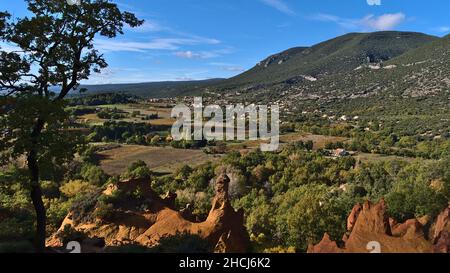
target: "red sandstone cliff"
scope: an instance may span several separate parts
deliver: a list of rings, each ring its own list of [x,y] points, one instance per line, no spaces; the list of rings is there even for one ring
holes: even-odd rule
[[[411,219],[403,223],[399,224],[387,217],[385,201],[381,200],[378,204],[374,204],[367,202],[362,206],[359,204],[354,207],[347,221],[347,232],[343,238],[345,245],[341,249],[326,233],[321,242],[316,245],[310,245],[308,249],[308,253],[368,253],[372,252],[391,253],[419,253],[448,252],[450,244],[449,236],[450,232],[449,216],[450,212],[450,207],[440,214],[436,222],[432,226],[433,233],[432,237],[428,239],[425,233],[423,220]]]
[[[65,227],[69,226],[76,231],[84,233],[90,238],[99,238],[105,242],[106,246],[118,246],[130,244],[137,244],[149,247],[156,246],[161,238],[179,233],[196,234],[210,242],[215,248],[214,252],[241,253],[247,250],[249,243],[249,238],[244,225],[244,215],[243,210],[235,211],[231,205],[228,195],[229,178],[225,175],[221,175],[216,181],[216,195],[212,203],[212,207],[206,221],[198,223],[189,221],[183,217],[182,213],[173,209],[174,196],[170,195],[163,199],[153,192],[148,181],[144,180],[135,180],[125,181],[116,186],[109,186],[104,194],[108,195],[119,189],[132,192],[138,187],[143,191],[145,196],[152,200],[150,208],[144,212],[122,211],[117,211],[114,216],[114,221],[108,222],[97,220],[87,223],[75,224],[70,213],[63,222],[59,231],[47,240],[47,247],[62,247],[62,240],[61,235]]]

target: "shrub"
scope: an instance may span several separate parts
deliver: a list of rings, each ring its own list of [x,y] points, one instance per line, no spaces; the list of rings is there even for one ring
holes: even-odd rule
[[[131,116],[132,117],[134,118],[141,115],[141,112],[139,111],[132,111]]]
[[[57,183],[53,181],[42,181],[41,184],[43,195],[47,198],[58,198],[60,194],[59,187],[58,183]]]
[[[84,180],[89,181],[92,185],[101,186],[107,181],[108,177],[100,167],[90,164],[84,164],[81,170],[81,176],[82,176]]]
[[[67,226],[64,226],[62,231],[60,232],[58,232],[57,237],[61,239],[64,245],[66,245],[70,242],[72,241],[81,242],[88,237],[83,233],[74,229],[69,225],[65,225]]]
[[[150,170],[144,161],[140,160],[137,161],[132,163],[128,168],[126,172],[121,175],[122,180],[123,179],[135,179],[146,178],[150,178],[152,174]]]
[[[193,169],[188,165],[184,165],[177,170],[176,169],[175,176],[174,174],[176,180],[182,180],[180,181],[187,180],[191,173],[192,173]]]
[[[275,222],[277,238],[287,247],[291,246],[295,246],[298,250],[305,251],[309,243],[317,243],[321,240],[324,233],[328,232],[333,239],[339,239],[345,231],[346,219],[349,209],[346,203],[341,203],[339,199],[328,197],[329,191],[328,186],[322,185],[306,185],[289,191],[283,195],[277,196],[274,201],[276,205],[276,211]]]
[[[154,145],[158,144],[161,140],[161,137],[157,135],[153,137],[152,137],[150,141],[150,144]]]
[[[411,218],[420,217],[426,215],[433,217],[437,216],[448,204],[448,199],[441,193],[437,192],[429,186],[431,185],[423,181],[417,181],[412,183],[404,181],[400,181],[395,185],[395,189],[386,196],[386,200],[388,205],[388,211],[390,215],[399,221],[404,221]]]
[[[92,212],[93,212],[97,203],[98,199],[101,195],[101,191],[99,189],[99,191],[88,193],[84,195],[77,197],[72,203],[71,209],[69,210],[73,212],[73,221],[76,223],[84,222],[88,222],[93,220],[92,216]]]
[[[0,253],[33,253],[35,250],[33,244],[29,241],[12,241],[10,242],[0,242]]]
[[[119,207],[122,202],[123,200],[124,202],[125,196],[126,194],[121,190],[116,190],[110,195],[102,195],[98,198],[98,202],[101,203],[106,204],[110,204],[114,206],[115,207]]]
[[[61,225],[64,219],[67,215],[69,212],[71,205],[71,201],[65,201],[58,199],[44,199],[44,203],[46,207],[47,219],[47,226],[48,224],[47,230],[48,234],[50,234],[57,231]]]
[[[86,145],[88,146],[83,146],[78,152],[80,155],[82,163],[83,162],[94,164],[98,164],[98,159],[96,155],[97,150],[98,148],[92,145]],[[101,140],[98,137],[97,133],[94,132],[89,135],[86,140],[88,142],[96,142]]]
[[[72,198],[80,194],[91,192],[98,190],[97,186],[92,185],[88,182],[81,180],[71,180],[61,186],[60,189],[61,193],[65,196],[69,198]]]
[[[28,239],[32,239],[34,235],[34,216],[30,212],[26,211],[16,211],[12,217],[7,218],[0,221],[0,241],[5,241],[14,240],[21,239],[19,240]]]
[[[268,248],[263,250],[263,253],[296,253],[295,247],[285,247],[277,246],[279,247]]]
[[[168,236],[161,238],[158,245],[152,248],[152,252],[161,253],[208,253],[212,252],[213,248],[210,243],[206,240],[197,235],[185,233],[179,233],[172,236]]]
[[[114,208],[113,204],[109,203],[99,202],[96,207],[95,212],[94,210],[93,216],[94,218],[106,221],[110,221],[113,219],[114,213]]]

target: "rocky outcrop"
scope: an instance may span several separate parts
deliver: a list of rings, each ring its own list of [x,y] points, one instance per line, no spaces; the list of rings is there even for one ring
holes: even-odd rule
[[[323,238],[319,244],[315,245],[310,245],[308,248],[308,253],[344,253],[343,249],[339,248],[336,242],[331,240],[328,234],[326,233],[325,233]]]
[[[70,228],[84,234],[89,238],[102,238],[107,246],[119,246],[131,244],[137,244],[141,246],[150,247],[156,246],[163,237],[186,233],[196,235],[210,242],[217,252],[238,253],[245,252],[249,244],[249,238],[244,225],[244,215],[243,210],[235,211],[230,202],[228,194],[229,177],[222,175],[215,181],[216,195],[212,203],[212,207],[207,218],[204,222],[193,222],[184,218],[182,213],[173,208],[174,194],[167,194],[163,200],[153,192],[148,181],[142,180],[132,180],[109,186],[102,194],[110,195],[118,190],[133,192],[139,188],[145,198],[149,199],[151,205],[146,211],[114,211],[113,221],[97,220],[86,223],[75,223],[72,218],[72,212],[67,216],[58,232],[46,241],[49,247],[61,247],[63,243],[63,237],[64,229]]]
[[[432,237],[432,241],[434,244],[434,251],[440,253],[450,253],[450,206],[444,210],[438,217],[436,222],[434,225],[432,230],[434,231]]]
[[[419,253],[448,252],[449,248],[449,219],[450,207],[440,214],[434,226],[433,238],[429,240],[425,234],[424,224],[428,222],[426,218],[408,220],[404,223],[396,223],[393,219],[389,219],[386,212],[386,205],[383,199],[379,203],[375,204],[367,202],[362,206],[359,204],[354,207],[347,221],[347,232],[343,239],[345,245],[341,248],[325,234],[321,242],[316,245],[310,245],[308,249],[308,253],[368,253],[372,252],[391,253]]]

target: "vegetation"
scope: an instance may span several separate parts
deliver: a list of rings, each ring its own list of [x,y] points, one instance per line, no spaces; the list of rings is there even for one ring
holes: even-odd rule
[[[134,103],[138,101],[138,97],[126,94],[120,93],[103,93],[101,94],[94,94],[86,95],[75,97],[68,99],[68,104],[71,106],[93,106],[106,105],[123,104]]]
[[[299,47],[271,56],[246,73],[228,80],[215,79],[196,82],[150,83],[97,86],[79,86],[80,82],[107,66],[106,60],[95,48],[95,37],[113,38],[122,33],[126,25],[135,27],[144,23],[130,13],[120,11],[116,5],[104,0],[83,1],[80,6],[69,6],[55,0],[27,0],[30,16],[13,20],[8,13],[0,12],[0,40],[16,45],[23,53],[0,51],[0,230],[0,251],[15,252],[44,251],[45,238],[57,231],[70,210],[74,223],[114,220],[120,212],[147,211],[151,202],[140,187],[127,192],[120,189],[121,180],[138,179],[149,185],[159,195],[176,192],[175,208],[192,214],[198,220],[206,220],[214,194],[213,183],[218,174],[225,172],[230,179],[229,192],[233,207],[245,211],[245,225],[251,237],[253,252],[303,252],[310,243],[317,243],[326,231],[339,244],[346,227],[346,217],[356,202],[386,199],[389,216],[400,222],[410,218],[428,216],[434,219],[450,202],[450,122],[448,73],[450,36],[439,38],[417,33],[387,32],[363,34],[351,33],[311,47]],[[148,110],[149,104],[138,97],[167,97],[200,94],[207,88],[206,100],[228,103],[235,100],[259,103],[278,101],[282,107],[282,132],[299,136],[303,134],[340,137],[321,146],[312,140],[288,140],[275,152],[262,152],[246,141],[231,143],[219,141],[173,141],[169,133],[170,125],[160,122],[169,114],[165,111]],[[159,245],[151,249],[132,245],[111,251],[194,253],[211,251],[213,246],[197,235],[178,234],[162,238]],[[122,154],[128,167],[122,174],[112,175],[103,164],[107,154],[101,152],[116,147],[137,148],[130,160]],[[153,151],[151,156],[164,154],[152,150],[174,151],[175,172],[161,174],[144,163],[143,147]],[[61,232],[65,240],[80,240],[86,236],[68,227]],[[368,154],[392,156],[397,159],[371,161],[359,159]],[[86,115],[98,116],[95,124],[79,122]],[[201,149],[205,151],[185,151],[192,160],[185,160],[178,149]],[[215,161],[193,166],[200,161],[194,152]],[[69,96],[76,89],[95,93]],[[346,156],[335,155],[336,148],[351,152]],[[102,193],[109,188],[117,188],[109,194]],[[126,104],[128,112],[120,110]]]
[[[67,118],[64,111],[64,99],[82,80],[87,79],[92,72],[98,72],[107,66],[106,59],[94,48],[94,38],[100,36],[111,38],[123,33],[124,24],[135,28],[143,23],[131,13],[120,11],[117,5],[104,0],[84,1],[79,5],[68,6],[64,1],[48,0],[27,0],[29,16],[10,20],[10,14],[0,13],[0,39],[18,46],[21,51],[20,55],[16,52],[0,52],[0,89],[13,98],[2,96],[2,100],[9,99],[7,111],[1,118],[1,130],[8,133],[2,135],[0,150],[5,161],[26,154],[29,173],[30,196],[36,211],[36,251],[43,252],[45,248],[46,228],[46,211],[42,196],[40,175],[46,171],[45,164],[51,162],[59,166],[70,158],[73,154],[71,142],[65,140],[63,125]],[[51,86],[61,86],[57,94],[50,91]],[[39,69],[30,69],[35,66]]]
[[[207,79],[209,80],[195,81],[185,81],[163,82],[137,83],[133,84],[120,84],[94,85],[81,85],[79,90],[84,89],[91,94],[117,93],[119,92],[125,94],[147,98],[169,98],[181,96],[189,96],[202,94],[202,88],[224,81],[221,79]]]
[[[305,251],[309,243],[317,243],[322,237],[324,232],[328,232],[332,238],[338,241],[346,229],[346,219],[354,204],[365,200],[378,201],[382,198],[387,199],[390,215],[399,221],[426,215],[434,217],[447,206],[449,199],[448,193],[450,182],[448,167],[445,160],[431,163],[391,161],[361,164],[357,169],[355,160],[351,157],[332,159],[315,152],[308,151],[300,145],[291,145],[278,153],[264,153],[257,151],[242,156],[238,153],[228,153],[216,167],[225,168],[231,179],[230,190],[232,194],[234,208],[244,208],[246,217],[246,226],[253,239],[255,251],[269,251],[277,247],[287,249],[292,247],[299,251]],[[192,184],[193,181],[208,181],[212,178],[211,167],[204,166],[196,169],[184,167],[175,174],[175,179],[188,182],[180,185],[175,182],[171,185],[177,189],[191,189],[191,196],[197,196],[201,193],[211,191],[209,183]],[[196,206],[196,213],[202,214],[200,206]],[[207,213],[209,206],[204,209],[203,214]],[[166,190],[167,188],[160,189],[156,184],[155,189]]]
[[[92,127],[92,133],[88,137],[88,141],[97,142],[108,142],[113,141],[131,144],[138,144],[142,145],[151,144],[152,139],[155,135],[156,132],[158,132],[165,127],[154,126],[148,123],[137,123],[121,121],[108,121],[101,125],[97,125]]]
[[[111,109],[107,108],[103,109],[97,113],[97,116],[102,119],[116,119],[114,120],[125,118],[126,116],[123,111],[121,111],[116,108]]]
[[[328,74],[333,74],[337,72],[343,73],[351,71],[363,63],[376,63],[381,61],[385,61],[393,57],[398,56],[412,49],[419,47],[436,39],[435,37],[417,33],[387,32],[379,32],[377,33],[352,33],[344,35],[316,45],[312,47],[303,47],[293,48],[267,58],[250,70],[221,84],[226,87],[247,84],[272,84],[286,81],[289,83],[298,81],[303,82],[306,80],[298,75],[307,75],[317,77]]]

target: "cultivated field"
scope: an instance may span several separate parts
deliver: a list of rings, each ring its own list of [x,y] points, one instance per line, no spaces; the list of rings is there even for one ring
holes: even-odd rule
[[[348,140],[348,138],[321,135],[317,135],[306,133],[297,132],[295,133],[291,133],[283,135],[280,135],[280,147],[288,143],[296,142],[301,141],[307,142],[308,141],[313,141],[314,145],[314,150],[323,149],[327,143],[331,143],[341,141],[339,142],[344,142]],[[259,147],[261,143],[267,143],[270,141],[256,140],[254,141],[244,141],[239,143],[229,144],[228,147],[232,150],[253,149]]]
[[[186,164],[194,167],[210,161],[219,160],[219,156],[208,155],[200,150],[175,149],[170,147],[153,147],[134,145],[119,145],[118,147],[108,150],[99,152],[98,154],[101,158],[100,165],[105,172],[111,175],[117,175],[123,173],[130,164],[138,160],[143,160],[151,170],[160,173],[172,173],[178,168]]]
[[[411,157],[407,157],[391,155],[374,154],[370,153],[362,153],[358,152],[355,156],[355,159],[362,162],[367,163],[374,163],[384,161],[404,161],[410,163],[416,160],[420,160],[422,162],[430,162],[434,160],[428,159],[419,159]]]
[[[93,106],[89,108],[116,108],[131,115],[135,111],[140,111],[140,116],[136,117],[131,117],[120,119],[120,120],[128,122],[149,123],[155,125],[164,125],[171,126],[176,120],[171,118],[171,108],[163,107],[156,104],[115,104],[111,105],[107,105]],[[82,123],[93,125],[97,125],[102,124],[107,120],[99,118],[96,114],[86,114],[78,117]],[[159,118],[152,120],[142,120],[141,117],[145,115],[150,115],[152,114],[158,114]]]

